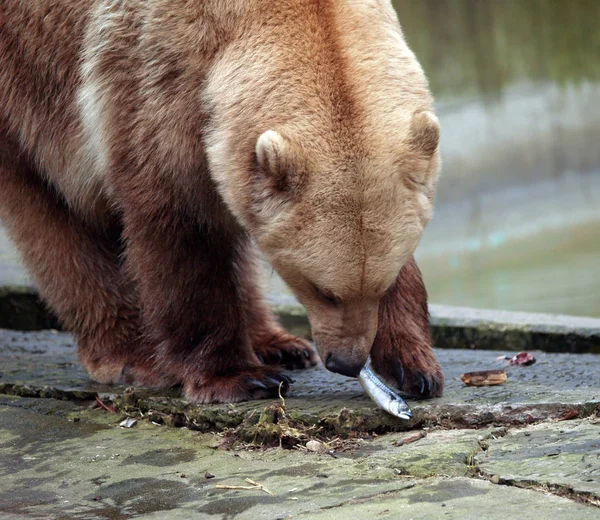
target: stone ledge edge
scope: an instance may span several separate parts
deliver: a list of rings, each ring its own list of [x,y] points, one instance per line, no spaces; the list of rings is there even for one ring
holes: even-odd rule
[[[413,420],[402,421],[374,407],[360,406],[351,409],[336,405],[317,411],[306,410],[295,408],[295,398],[288,398],[285,412],[293,419],[308,426],[320,424],[330,430],[332,434],[344,436],[356,431],[382,433],[411,430],[426,427],[440,427],[446,429],[475,429],[493,425],[497,426],[524,425],[547,421],[556,421],[586,418],[600,413],[600,401],[569,403],[558,402],[484,405],[480,404],[413,404]],[[79,390],[62,389],[46,386],[37,386],[3,382],[0,386],[0,396],[21,398],[50,399],[79,402],[86,410],[96,397],[112,404],[118,414],[144,418],[161,417],[160,423],[167,426],[180,427],[185,426],[191,429],[206,432],[216,432],[236,427],[249,418],[258,417],[262,411],[273,404],[269,401],[239,403],[232,405],[195,405],[180,398],[154,397],[142,389],[135,397],[132,393],[108,394]]]

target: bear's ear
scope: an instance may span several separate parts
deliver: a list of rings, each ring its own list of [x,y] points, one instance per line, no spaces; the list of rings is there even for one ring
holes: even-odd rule
[[[287,178],[288,174],[287,169],[287,162],[289,151],[289,143],[281,134],[274,130],[267,130],[259,136],[255,148],[256,160],[258,167],[263,175],[270,179],[276,189],[283,191],[287,188]]]
[[[439,144],[440,132],[439,122],[436,116],[430,111],[422,111],[414,114],[412,120],[409,141],[411,148],[425,157],[429,158],[434,154]]]

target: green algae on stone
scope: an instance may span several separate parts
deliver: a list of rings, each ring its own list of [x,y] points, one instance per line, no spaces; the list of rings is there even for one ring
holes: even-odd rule
[[[416,423],[408,421],[401,421],[376,408],[353,410],[343,408],[338,412],[326,413],[319,409],[311,410],[305,406],[297,408],[293,405],[298,404],[296,399],[286,401],[291,404],[284,408],[279,401],[265,405],[263,401],[238,403],[230,405],[196,405],[180,398],[162,397],[154,397],[146,391],[128,389],[122,394],[109,396],[116,410],[137,418],[145,418],[155,423],[178,427],[184,427],[203,432],[220,431],[227,430],[230,439],[253,444],[260,443],[265,447],[276,446],[293,447],[312,438],[328,439],[334,436],[345,437],[410,429]]]
[[[517,486],[549,489],[559,494],[578,496],[600,505],[600,419],[591,417],[581,421],[565,421],[553,423],[542,423],[523,430],[510,431],[504,438],[490,441],[488,449],[475,457],[476,464],[482,475],[490,478],[497,476],[498,482]]]
[[[317,440],[334,449],[346,449],[353,443],[348,441],[368,437],[375,433],[381,433],[391,430],[386,427],[387,421],[379,421],[379,412],[376,419],[362,412],[357,412],[347,408],[342,408],[339,413],[315,417],[298,414],[288,410],[284,402],[276,402],[265,407],[259,414],[249,412],[238,427],[228,430],[225,434],[223,446],[228,448],[239,446],[248,445],[253,448],[266,448],[277,446],[287,449],[305,445],[309,440]],[[396,418],[390,418],[398,423]]]
[[[484,430],[436,430],[430,431],[421,438],[409,444],[403,444],[403,439],[411,435],[406,433],[398,434],[386,434],[370,441],[359,448],[357,455],[368,454],[363,463],[371,469],[376,467],[391,468],[399,475],[421,478],[436,476],[470,476],[474,473],[472,466],[474,456],[482,450],[482,444],[489,439],[503,434],[503,430],[495,428]]]
[[[55,399],[69,401],[86,401],[93,400],[97,396],[96,392],[91,392],[78,389],[66,390],[48,386],[37,387],[32,385],[22,384],[0,383],[0,394],[11,395],[22,397],[33,397],[49,399]]]
[[[311,437],[309,432],[316,429],[290,418],[287,414],[283,403],[277,402],[265,407],[260,414],[249,414],[239,426],[226,432],[222,446],[226,448],[233,448],[242,444],[265,448],[278,446],[284,448],[292,448],[307,442]]]
[[[393,520],[406,518],[480,520],[505,520],[509,518],[526,518],[530,520],[546,520],[550,518],[589,520],[598,519],[598,509],[573,502],[564,498],[546,495],[528,490],[497,486],[485,481],[464,478],[436,478],[393,492],[373,496],[368,500],[355,500],[349,499],[343,507],[334,509],[328,508],[312,513],[310,517],[321,520],[336,520],[340,518],[365,519],[386,519]]]
[[[200,512],[218,517],[241,514],[248,518],[264,517],[275,518],[291,514],[304,514],[326,507],[339,507],[351,496],[366,497],[396,490],[408,485],[395,478],[381,479],[373,472],[356,469],[353,460],[290,450],[273,449],[250,452],[242,451],[233,453],[214,449],[218,441],[214,435],[163,427],[141,421],[134,429],[118,428],[118,417],[98,409],[97,414],[110,420],[115,424],[88,424],[85,419],[75,423],[60,417],[51,417],[16,407],[0,409],[0,463],[4,476],[0,484],[0,513],[10,511],[29,517],[93,517],[109,510],[111,519],[144,514],[164,518],[179,514],[181,518],[195,517]],[[238,484],[248,477],[266,486],[275,496],[249,491],[222,490],[215,488],[215,484]],[[208,471],[215,477],[210,479],[204,477]]]

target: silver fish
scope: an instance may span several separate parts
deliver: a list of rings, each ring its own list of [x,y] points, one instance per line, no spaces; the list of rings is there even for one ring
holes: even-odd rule
[[[396,391],[388,386],[373,370],[370,357],[358,376],[359,382],[369,397],[381,408],[391,414],[402,419],[408,420],[412,418],[412,413],[406,402],[400,397]]]

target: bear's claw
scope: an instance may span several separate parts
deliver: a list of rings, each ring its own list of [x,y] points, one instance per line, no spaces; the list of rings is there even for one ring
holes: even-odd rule
[[[392,387],[398,389],[400,393],[417,399],[421,399],[441,396],[443,392],[443,376],[439,364],[435,363],[432,367],[420,366],[418,364],[413,368],[409,369],[401,360],[396,358],[388,363],[379,360],[375,365],[376,370],[387,382]]]
[[[281,333],[276,335],[268,341],[255,346],[254,349],[257,356],[265,365],[279,365],[291,370],[308,368],[317,365],[317,355],[308,342],[304,340],[287,333]]]
[[[426,398],[436,396],[436,389],[438,385],[436,381],[436,375],[432,374],[427,374],[419,372],[406,374],[403,364],[400,360],[395,359],[391,364],[391,369],[393,377],[395,381],[395,387],[400,389],[402,392],[417,398]]]
[[[280,393],[284,396],[288,391],[292,382],[292,379],[270,367],[254,367],[238,374],[224,376],[210,375],[201,375],[198,380],[184,383],[184,394],[189,400],[200,403],[234,402],[272,397],[278,397]]]
[[[405,377],[404,373],[404,369],[403,365],[400,360],[394,359],[391,364],[392,375],[393,375],[397,385],[399,389],[403,386]]]
[[[414,398],[427,398],[440,396],[443,388],[439,374],[433,373],[413,372],[406,375],[403,383],[399,387],[402,392]]]

